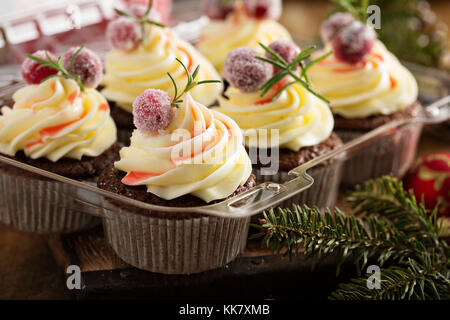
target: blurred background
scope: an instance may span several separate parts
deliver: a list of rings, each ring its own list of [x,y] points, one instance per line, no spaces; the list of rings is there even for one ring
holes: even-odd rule
[[[37,0],[33,1],[23,0],[1,0],[0,5],[0,64],[20,63],[26,53],[45,48],[57,52],[70,45],[89,42],[102,48],[104,30],[107,21],[114,16],[113,7],[124,7],[137,3],[145,3],[149,0]],[[449,39],[448,24],[450,20],[450,1],[438,0],[370,0],[371,4],[380,5],[382,16],[382,26],[379,36],[395,54],[405,60],[431,66],[450,69]],[[335,7],[332,1],[318,0],[284,0],[284,8],[281,23],[287,27],[294,37],[309,39],[315,39],[321,22]],[[174,25],[181,21],[191,21],[200,18],[200,0],[154,0],[154,9],[158,11],[163,22]]]

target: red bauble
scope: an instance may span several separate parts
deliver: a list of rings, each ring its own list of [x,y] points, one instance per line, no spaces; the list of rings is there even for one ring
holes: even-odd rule
[[[415,196],[419,202],[424,197],[425,205],[428,209],[433,209],[439,201],[440,203],[438,214],[442,216],[446,216],[450,217],[450,152],[440,152],[438,153],[432,153],[418,159],[404,180],[404,184],[407,189],[413,189]]]

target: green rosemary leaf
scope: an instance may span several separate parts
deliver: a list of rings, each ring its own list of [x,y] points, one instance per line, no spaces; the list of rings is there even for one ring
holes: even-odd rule
[[[177,97],[178,95],[178,90],[177,85],[174,79],[170,73],[168,71],[167,74],[171,80],[173,84],[174,88],[174,97]]]
[[[327,58],[334,53],[330,49],[330,51],[323,55],[312,61],[307,65],[303,68],[302,73],[302,77],[305,76],[309,69],[318,63],[319,63]]]
[[[292,85],[296,83],[296,81],[291,81],[293,82],[290,82],[283,86],[274,96],[271,100],[274,101],[279,97],[282,93],[283,92]]]
[[[200,70],[200,65],[198,65],[194,71],[192,75],[192,79],[195,80]]]
[[[147,6],[144,16],[146,17],[150,12],[153,5],[153,0],[150,0]]]
[[[284,69],[285,67],[284,65],[278,62],[268,58],[260,56],[256,56],[255,58],[262,61],[266,62],[275,66],[281,69]]]
[[[114,11],[118,14],[123,16],[128,17],[134,20],[136,20],[136,17],[133,15],[125,11],[115,8],[114,7]]]
[[[268,53],[274,58],[280,62],[281,63],[285,65],[288,63],[277,53],[273,50],[261,43],[258,44]]]
[[[285,70],[283,70],[279,72],[265,83],[260,89],[261,91],[260,97],[262,97],[274,86],[280,81],[284,78],[289,74],[289,72]]]
[[[82,50],[84,49],[84,45],[83,45],[79,47],[73,55],[71,59],[70,64],[69,73],[72,74],[73,74],[73,65],[76,58],[81,51]]]

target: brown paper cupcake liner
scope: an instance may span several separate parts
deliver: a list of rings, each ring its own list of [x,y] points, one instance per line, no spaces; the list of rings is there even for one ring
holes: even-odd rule
[[[279,204],[278,207],[291,208],[294,204],[301,205],[306,205],[310,207],[317,207],[321,210],[328,208],[333,208],[337,200],[342,171],[342,161],[336,160],[329,164],[312,168],[308,172],[314,179],[313,185],[309,188],[286,200]],[[254,169],[253,172],[255,174],[257,183],[268,182],[283,183],[293,179],[293,177],[288,175],[289,172],[281,171],[274,175],[262,175],[260,169]]]
[[[103,206],[104,217],[103,222],[106,237],[111,246],[118,256],[127,263],[140,269],[166,274],[192,274],[218,268],[230,262],[241,252],[244,242],[246,241],[250,218],[226,218],[197,215],[186,217],[172,213],[153,215],[150,211],[148,215],[138,214],[128,209],[124,209],[105,199]]]
[[[0,172],[0,222],[22,231],[42,234],[59,233],[68,233],[88,229],[94,227],[100,223],[101,219],[92,215],[97,208],[93,205],[77,198],[80,192],[74,187],[70,185],[46,179],[32,178],[28,175],[10,174],[2,169]]]
[[[380,138],[375,144],[364,149],[347,160],[344,165],[343,176],[342,180],[345,185],[353,185],[363,183],[368,180],[392,173],[395,177],[402,177],[408,170],[412,164],[415,158],[418,143],[423,126],[417,123],[398,129],[393,129],[394,131]],[[349,131],[343,130],[336,130],[336,132],[343,141],[347,142],[361,136],[364,132]]]

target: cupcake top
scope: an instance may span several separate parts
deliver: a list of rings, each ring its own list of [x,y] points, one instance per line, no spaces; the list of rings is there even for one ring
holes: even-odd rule
[[[334,122],[332,114],[326,102],[317,97],[304,86],[288,75],[284,77],[281,73],[287,70],[274,70],[270,64],[253,58],[259,54],[249,49],[238,49],[230,53],[227,59],[226,69],[227,79],[231,84],[225,93],[226,98],[220,97],[218,111],[225,114],[235,120],[244,133],[246,147],[268,148],[279,147],[297,151],[304,147],[316,145],[329,138],[333,130]],[[289,60],[289,50],[283,50],[283,46],[276,42],[269,47],[276,49],[286,58],[287,62],[292,62],[297,55],[295,54]],[[269,68],[269,74],[264,77],[257,66]],[[264,78],[254,85],[249,79],[256,80],[258,76]],[[268,87],[264,83],[269,84],[272,80],[273,87]],[[239,70],[247,70],[246,74],[241,74]],[[295,48],[294,44],[280,42],[291,46]],[[301,50],[297,48],[298,54]]]
[[[170,30],[159,25],[144,23],[140,26],[138,22],[126,17],[122,17],[110,23],[107,30],[107,36],[113,48],[106,56],[105,61],[106,72],[103,81],[104,88],[102,92],[108,100],[113,101],[119,106],[127,111],[131,112],[133,100],[147,88],[154,88],[163,90],[173,96],[174,92],[171,81],[167,76],[167,72],[171,73],[179,86],[183,87],[187,82],[186,71],[176,62],[175,58],[181,59],[191,73],[196,65],[201,65],[202,69],[197,76],[199,80],[218,78],[218,74],[213,67],[196,49],[186,42],[180,39]],[[221,84],[215,83],[195,88],[191,93],[194,98],[205,105],[211,105],[224,88]],[[141,28],[146,32],[142,35]]]
[[[237,188],[248,180],[252,169],[250,160],[243,145],[243,138],[238,126],[232,119],[218,112],[207,108],[193,98],[188,89],[173,99],[165,92],[153,89],[149,89],[137,97],[133,105],[134,122],[137,128],[132,134],[130,146],[123,148],[120,153],[120,160],[114,164],[116,168],[127,173],[121,182],[127,185],[136,186],[146,185],[148,191],[164,199],[169,200],[185,195],[191,194],[207,202],[226,198],[235,192]]]
[[[310,71],[310,79],[317,91],[329,99],[333,112],[346,118],[363,118],[375,115],[388,115],[402,110],[410,106],[417,100],[418,94],[417,82],[413,76],[381,42],[376,40],[374,31],[360,22],[347,18],[349,22],[339,29],[333,39],[324,39],[326,46],[324,50],[334,49],[334,54],[312,67]],[[326,37],[326,28],[331,22],[326,20],[322,29],[322,38]],[[343,14],[338,18],[332,16],[330,20],[344,19]]]
[[[84,156],[95,157],[101,154],[111,146],[116,140],[116,127],[111,117],[108,104],[103,96],[92,87],[97,86],[98,76],[96,67],[100,60],[91,61],[93,53],[87,49],[73,48],[67,52],[63,59],[60,58],[61,66],[65,65],[64,71],[58,73],[57,69],[47,66],[39,68],[40,62],[27,58],[23,65],[22,74],[28,85],[15,92],[13,96],[14,103],[12,107],[5,106],[1,109],[0,124],[0,153],[13,156],[19,151],[24,151],[26,156],[33,159],[46,158],[54,162],[62,158],[80,159]],[[51,59],[50,55],[44,56],[42,50],[32,56],[43,63],[47,57],[56,64],[56,60]],[[83,66],[88,66],[90,72],[84,72]],[[74,74],[84,74],[83,77],[77,76],[75,81]],[[72,59],[72,66],[68,67]]]
[[[276,21],[281,13],[281,1],[240,1],[236,1],[234,6],[228,12],[228,14],[220,16],[214,13],[210,13],[211,9],[205,12],[213,19],[204,29],[197,44],[199,51],[205,55],[212,63],[222,74],[227,54],[231,51],[239,47],[248,47],[262,52],[259,42],[268,45],[276,40],[283,39],[290,40],[291,37],[288,31]],[[265,2],[261,5],[269,6],[268,10],[258,9],[256,6],[259,2]],[[216,7],[221,5],[219,0]]]

